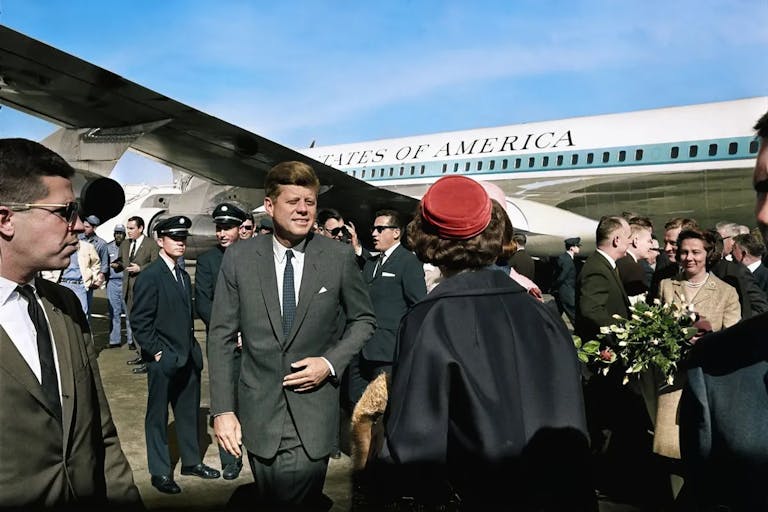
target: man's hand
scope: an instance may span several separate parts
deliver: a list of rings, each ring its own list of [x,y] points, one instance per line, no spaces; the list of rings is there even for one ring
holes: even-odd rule
[[[350,242],[357,255],[360,251],[358,250],[362,248],[358,238],[354,224],[350,221],[345,224],[350,234]]]
[[[226,413],[218,415],[214,419],[214,432],[218,441],[219,445],[223,447],[227,452],[234,456],[239,457],[242,455],[241,445],[242,439],[241,425],[234,413]]]
[[[290,364],[294,371],[285,376],[283,380],[283,386],[293,388],[293,391],[300,392],[305,392],[316,388],[322,384],[331,373],[328,363],[322,357],[308,357]]]
[[[141,267],[134,263],[130,263],[125,269],[128,273],[132,274],[139,273],[141,269]]]

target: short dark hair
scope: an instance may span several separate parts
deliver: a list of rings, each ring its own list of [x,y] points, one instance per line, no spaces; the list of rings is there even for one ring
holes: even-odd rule
[[[698,224],[695,219],[687,218],[677,217],[668,220],[664,226],[664,230],[666,231],[679,228],[685,230],[698,229]]]
[[[764,113],[753,128],[757,131],[757,136],[761,138],[768,138],[768,112]]]
[[[318,226],[322,228],[329,219],[334,219],[342,223],[343,219],[341,214],[336,209],[332,208],[324,208],[318,211],[316,219]]]
[[[252,212],[248,211],[246,211],[245,214],[245,218],[243,222],[250,220],[252,222],[254,222],[254,216]]]
[[[750,256],[757,257],[761,257],[765,248],[763,242],[755,236],[751,234],[740,234],[733,237],[733,242],[747,252]]]
[[[49,191],[40,178],[47,176],[56,176],[71,179],[75,171],[61,156],[39,143],[31,140],[19,138],[0,139],[0,202],[6,202],[29,203],[47,196]]]
[[[512,237],[512,239],[516,244],[525,246],[527,242],[527,237],[525,234],[521,233],[514,233]]]
[[[403,226],[401,220],[400,215],[397,211],[390,209],[382,209],[375,212],[374,219],[378,217],[383,216],[389,217],[390,221],[390,225],[397,227],[398,229],[402,229]]]
[[[437,228],[429,223],[424,221],[419,210],[412,221],[408,225],[407,232],[409,245],[420,260],[441,267],[453,270],[475,269],[485,267],[494,263],[498,260],[502,253],[503,232],[505,227],[504,210],[498,202],[492,201],[492,211],[490,223],[482,232],[472,238],[461,240],[440,238],[437,233]]]
[[[127,221],[130,222],[132,221],[136,223],[137,227],[142,228],[146,227],[143,218],[139,216],[131,216],[133,217],[129,217]]]
[[[623,222],[627,220],[620,216],[603,216],[599,221],[596,231],[596,244],[599,245],[611,239],[615,231],[623,226]]]
[[[696,228],[692,229],[683,229],[678,236],[676,248],[676,261],[680,261],[681,257],[680,254],[682,242],[688,239],[697,239],[702,241],[706,254],[706,269],[708,270],[718,261],[722,258],[723,245],[722,238],[715,229],[705,230]]]
[[[319,191],[320,183],[318,178],[311,166],[305,163],[297,161],[290,161],[280,163],[271,168],[266,177],[264,185],[265,195],[275,200],[279,194],[279,190],[280,185],[292,185],[310,188],[317,192]]]

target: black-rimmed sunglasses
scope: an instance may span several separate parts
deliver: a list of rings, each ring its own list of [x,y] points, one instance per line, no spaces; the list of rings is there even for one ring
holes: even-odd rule
[[[72,201],[65,204],[47,203],[4,203],[13,211],[26,211],[35,208],[43,209],[60,217],[70,225],[74,225],[79,217],[80,205],[77,201]],[[48,208],[56,208],[50,211]]]
[[[349,233],[348,229],[344,226],[341,226],[328,230],[331,235],[335,237],[342,233]]]
[[[386,229],[399,229],[399,227],[398,226],[390,225],[380,225],[376,226],[373,226],[372,231],[376,231],[380,234]]]
[[[252,225],[242,225],[241,224],[240,229],[249,230],[247,231],[253,230],[254,226]]]

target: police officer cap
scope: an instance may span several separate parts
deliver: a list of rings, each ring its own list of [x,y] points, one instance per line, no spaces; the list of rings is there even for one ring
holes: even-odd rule
[[[580,237],[575,237],[573,238],[569,238],[565,240],[565,248],[569,248],[573,246],[581,246],[581,241]]]
[[[239,226],[241,224],[245,221],[247,216],[246,212],[237,206],[231,203],[220,203],[214,210],[212,214],[213,219],[216,224],[233,225]]]
[[[122,224],[116,224],[114,228],[114,232],[116,233],[120,232],[121,233],[126,233],[126,229],[124,225]]]
[[[189,218],[185,216],[175,216],[163,220],[157,224],[156,229],[158,236],[168,236],[187,237],[189,233],[189,229],[191,225],[191,222]]]
[[[86,223],[87,222],[92,226],[97,226],[101,224],[101,223],[100,219],[96,216],[94,215],[90,215],[84,219]]]

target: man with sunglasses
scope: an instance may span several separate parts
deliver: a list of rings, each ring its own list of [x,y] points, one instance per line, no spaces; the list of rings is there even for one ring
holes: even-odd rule
[[[247,214],[243,209],[232,203],[220,203],[214,210],[212,215],[215,226],[218,245],[200,255],[196,262],[195,285],[195,308],[198,315],[205,323],[207,339],[211,315],[211,310],[215,292],[216,282],[226,249],[241,240],[242,226],[249,221]],[[222,468],[223,479],[230,480],[237,478],[242,468],[242,458],[231,455],[219,445],[219,451]],[[233,356],[236,360],[232,383],[236,390],[240,374],[239,370],[242,347],[240,339],[233,349]],[[250,218],[251,230],[254,219]],[[209,345],[206,341],[206,353]]]
[[[244,240],[251,238],[255,236],[254,227],[254,218],[252,213],[248,212],[244,212],[245,214],[245,219],[239,227],[239,238]]]
[[[140,505],[140,496],[134,483],[131,468],[122,450],[103,388],[86,318],[74,293],[62,286],[35,277],[41,270],[66,268],[77,248],[78,236],[83,230],[71,182],[74,172],[71,166],[57,154],[38,143],[23,139],[0,139],[0,316],[0,387],[0,422],[2,426],[0,449],[5,470],[0,473],[0,508],[27,509],[36,508],[112,508],[116,505]]]
[[[401,319],[412,306],[426,296],[426,286],[423,265],[413,253],[402,246],[401,241],[404,231],[398,212],[393,210],[381,210],[376,212],[372,233],[375,249],[378,253],[367,258],[363,268],[363,278],[367,285],[376,316],[377,326],[371,338],[365,343],[356,360],[358,368],[350,367],[350,399],[353,404],[357,402],[368,384],[383,372],[391,372],[395,357],[396,338]]]

